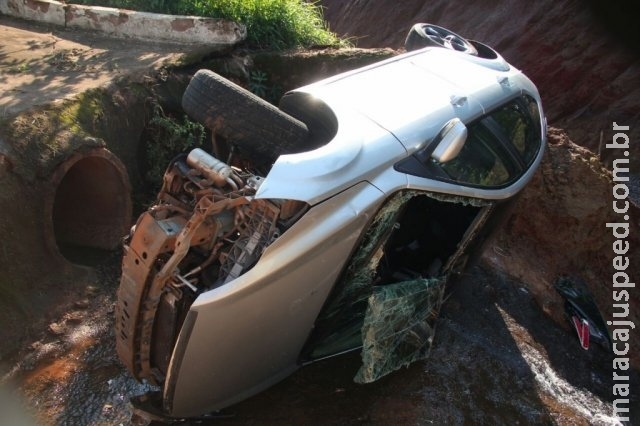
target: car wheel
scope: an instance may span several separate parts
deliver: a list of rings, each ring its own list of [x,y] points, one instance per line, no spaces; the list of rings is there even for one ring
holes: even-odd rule
[[[250,92],[217,74],[209,70],[199,70],[191,80],[182,98],[183,109],[194,119],[202,124],[240,150],[245,157],[260,165],[272,163],[279,155],[305,151],[309,142],[309,133],[306,125]]]
[[[289,92],[282,97],[279,104],[279,108],[291,116],[305,123],[309,131],[309,139],[310,149],[321,146],[332,140],[336,135],[338,128],[338,121],[336,116],[328,105],[322,101],[306,93],[294,92]]]
[[[420,23],[414,25],[409,32],[405,42],[405,47],[406,51],[412,51],[430,46],[434,46],[443,47],[473,55],[477,55],[477,50],[469,41],[457,34],[445,28],[431,24]]]

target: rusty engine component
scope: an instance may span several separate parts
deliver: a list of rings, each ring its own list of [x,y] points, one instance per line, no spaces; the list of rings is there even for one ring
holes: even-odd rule
[[[141,215],[125,241],[121,280],[116,311],[116,347],[119,355],[130,372],[139,380],[145,379],[155,385],[163,382],[178,332],[190,305],[201,292],[221,285],[242,274],[256,262],[262,252],[292,221],[307,204],[287,200],[278,205],[273,200],[258,200],[251,198],[259,187],[262,178],[244,170],[230,166],[200,149],[194,149],[188,156],[182,155],[173,160],[165,173],[162,187],[155,205]]]

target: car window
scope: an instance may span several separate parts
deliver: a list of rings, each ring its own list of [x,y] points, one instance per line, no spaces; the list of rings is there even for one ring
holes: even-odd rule
[[[397,163],[395,169],[404,173],[465,185],[477,187],[497,188],[506,186],[514,182],[526,172],[533,162],[542,145],[542,128],[539,108],[535,99],[527,94],[510,101],[497,109],[467,124],[468,135],[465,143],[459,154],[452,160],[442,163],[436,161],[431,157],[435,144],[429,144],[411,156]]]
[[[498,186],[508,183],[517,176],[517,167],[504,148],[491,132],[480,123],[470,126],[466,143],[456,158],[439,165],[449,178],[457,182],[482,186]]]
[[[525,96],[519,101],[513,102],[491,114],[491,118],[495,120],[508,138],[517,150],[526,165],[528,165],[532,162],[539,147],[540,137],[540,116],[537,103],[530,96]]]

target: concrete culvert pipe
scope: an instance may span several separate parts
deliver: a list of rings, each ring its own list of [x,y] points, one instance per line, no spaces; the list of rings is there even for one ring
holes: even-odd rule
[[[48,237],[54,249],[72,263],[81,264],[90,264],[95,262],[95,257],[106,251],[116,249],[120,244],[131,223],[131,188],[125,167],[117,157],[106,149],[100,148],[80,153],[75,153],[60,165],[54,173],[53,178],[54,189],[50,203],[51,227]]]

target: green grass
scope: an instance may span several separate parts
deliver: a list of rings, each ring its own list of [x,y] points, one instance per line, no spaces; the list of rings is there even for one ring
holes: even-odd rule
[[[151,139],[146,145],[146,165],[147,169],[145,179],[150,186],[158,185],[153,188],[155,193],[160,188],[166,168],[172,158],[181,153],[187,152],[194,148],[203,146],[206,132],[204,126],[190,120],[185,114],[181,119],[166,115],[160,105],[156,104],[147,131]]]
[[[270,48],[281,49],[295,47],[308,47],[316,45],[338,45],[345,44],[335,34],[329,31],[323,18],[322,9],[314,2],[307,2],[303,0],[76,0],[72,3],[123,8],[141,11],[161,13],[191,15],[229,19],[243,24],[247,27],[248,35],[247,43],[253,48]]]

